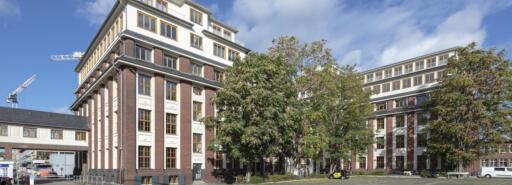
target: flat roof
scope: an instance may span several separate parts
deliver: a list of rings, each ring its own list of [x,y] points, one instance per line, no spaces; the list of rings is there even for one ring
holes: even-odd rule
[[[73,115],[56,113],[39,111],[23,109],[17,109],[4,107],[0,107],[0,124],[7,124],[28,126],[39,127],[43,127],[58,128],[76,130],[89,130],[86,117],[77,116]]]

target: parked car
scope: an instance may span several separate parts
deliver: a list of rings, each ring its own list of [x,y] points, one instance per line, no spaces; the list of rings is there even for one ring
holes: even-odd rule
[[[346,170],[340,170],[338,169],[333,172],[334,173],[329,174],[328,178],[331,179],[349,179],[349,172]]]
[[[480,177],[492,178],[495,177],[508,177],[512,178],[512,168],[500,167],[482,167],[480,171]]]

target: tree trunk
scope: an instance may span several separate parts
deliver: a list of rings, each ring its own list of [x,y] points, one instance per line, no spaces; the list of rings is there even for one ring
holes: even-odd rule
[[[262,177],[265,176],[265,159],[263,156],[260,160],[260,174]]]
[[[280,172],[281,174],[285,174],[286,172],[285,168],[286,164],[286,162],[285,158],[283,154],[280,154],[279,159],[279,164]]]
[[[247,165],[246,175],[246,179],[245,177],[246,183],[250,183],[251,174],[252,168],[252,164],[253,166],[252,162],[249,162],[248,167]]]

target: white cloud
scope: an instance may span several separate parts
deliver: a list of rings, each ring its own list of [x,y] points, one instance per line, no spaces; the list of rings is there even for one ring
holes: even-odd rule
[[[15,17],[19,17],[21,14],[20,7],[12,1],[10,0],[0,0],[0,21],[4,22],[3,21],[4,18]]]
[[[228,23],[239,29],[237,39],[241,40],[251,49],[257,51],[265,51],[270,45],[273,38],[283,35],[296,35],[303,41],[310,41],[324,39],[328,40],[328,47],[332,48],[335,56],[341,64],[358,64],[360,69],[367,69],[443,49],[451,47],[464,45],[472,41],[483,43],[486,37],[485,27],[482,23],[483,18],[493,11],[498,11],[499,7],[510,6],[511,3],[497,3],[493,1],[452,1],[448,3],[442,0],[420,1],[394,1],[394,0],[371,2],[328,0],[235,0],[230,10],[226,11],[225,17]]]
[[[90,25],[98,25],[102,24],[105,19],[107,15],[110,11],[116,0],[89,0],[87,1],[78,7],[77,11],[78,15],[82,16],[87,19]]]

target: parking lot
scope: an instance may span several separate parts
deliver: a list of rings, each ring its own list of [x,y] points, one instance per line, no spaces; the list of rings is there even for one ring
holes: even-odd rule
[[[512,184],[512,179],[500,179],[496,178],[490,179],[475,178],[459,179],[449,179],[441,178],[437,179],[423,178],[411,178],[389,177],[365,177],[358,176],[350,178],[349,180],[339,181],[341,180],[315,179],[303,180],[291,182],[274,183],[274,184],[293,185],[337,185],[341,184],[346,185],[508,185]]]

